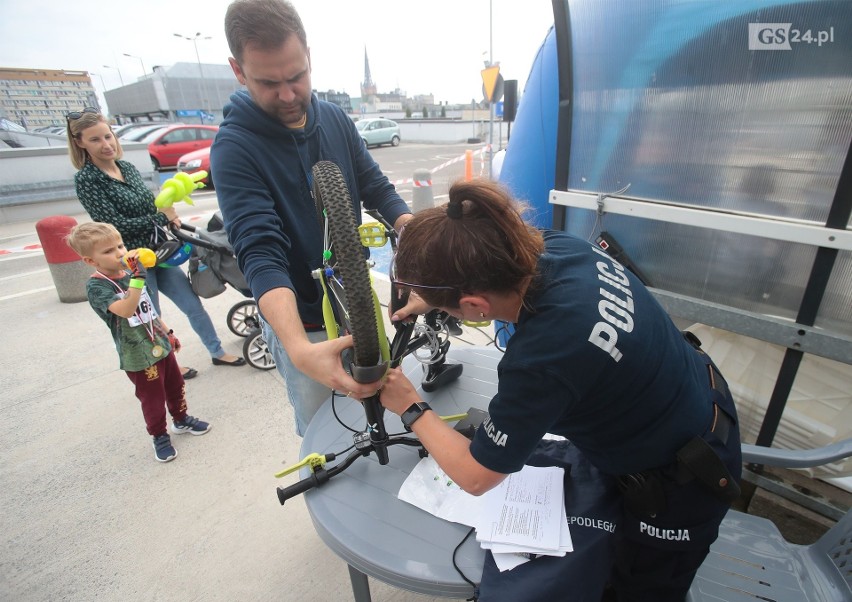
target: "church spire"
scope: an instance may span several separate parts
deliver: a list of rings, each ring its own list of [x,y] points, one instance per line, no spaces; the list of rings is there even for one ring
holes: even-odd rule
[[[364,85],[365,87],[373,85],[370,69],[366,46],[365,45],[364,58],[364,63],[365,67],[364,76]]]
[[[364,80],[361,85],[361,95],[363,99],[377,94],[377,89],[375,84],[372,80],[366,46],[365,45],[364,56]]]

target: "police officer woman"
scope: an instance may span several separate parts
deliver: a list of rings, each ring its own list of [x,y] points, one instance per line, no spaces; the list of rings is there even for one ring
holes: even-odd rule
[[[499,484],[508,474],[520,470],[542,436],[548,432],[569,438],[600,471],[616,476],[625,501],[611,580],[620,600],[682,601],[717,532],[720,522],[737,493],[741,467],[740,442],[735,408],[724,380],[696,342],[685,337],[636,276],[597,247],[560,231],[537,231],[523,221],[518,205],[498,183],[482,180],[453,184],[448,205],[418,212],[403,230],[395,260],[395,282],[414,292],[408,305],[393,316],[394,321],[436,306],[464,320],[502,320],[516,325],[498,369],[498,391],[489,404],[489,417],[470,442],[446,424],[419,397],[399,368],[390,372],[380,398],[384,406],[401,417],[453,481],[470,493],[478,496]]]

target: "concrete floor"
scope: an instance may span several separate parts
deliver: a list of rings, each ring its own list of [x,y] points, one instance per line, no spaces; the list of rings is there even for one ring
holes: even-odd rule
[[[23,278],[8,277],[0,293],[3,334],[0,340],[0,458],[0,600],[138,601],[345,600],[352,598],[347,566],[318,539],[301,497],[280,506],[274,489],[289,479],[277,480],[272,475],[300,458],[300,439],[294,434],[292,411],[278,372],[214,366],[184,316],[163,296],[163,315],[186,345],[178,357],[180,363],[198,369],[198,377],[186,382],[190,413],[210,422],[213,430],[201,437],[172,436],[179,456],[168,464],[157,463],[130,382],[120,369],[108,331],[86,303],[60,303],[42,255],[37,264],[22,262],[13,270],[8,262],[1,269],[31,274]],[[204,302],[227,351],[241,355],[243,339],[229,332],[225,320],[229,308],[244,297],[232,289]],[[371,579],[373,601],[428,602],[434,598],[403,591]],[[0,240],[12,248],[19,233],[32,232],[32,224],[0,225]],[[485,334],[469,329],[454,345],[487,343]]]
[[[214,366],[181,313],[163,297],[163,314],[185,344],[178,361],[199,370],[199,376],[187,382],[190,412],[212,423],[213,431],[202,437],[174,437],[179,456],[169,464],[157,463],[128,379],[120,370],[108,332],[86,303],[59,303],[43,258],[23,280],[7,275],[0,297],[3,335],[0,339],[0,454],[0,534],[0,600],[255,601],[280,600],[319,601],[352,599],[347,568],[317,537],[301,497],[279,506],[273,473],[300,457],[300,439],[294,435],[292,413],[278,372]],[[225,327],[227,310],[244,297],[231,289],[204,302],[228,351],[240,355],[242,340]],[[373,601],[426,602],[434,598],[398,590],[371,579]],[[467,328],[455,345],[488,344],[491,334]],[[0,240],[13,241],[33,228],[27,224],[0,225]],[[380,296],[387,299],[386,283],[379,282]],[[193,212],[209,211],[202,200]]]

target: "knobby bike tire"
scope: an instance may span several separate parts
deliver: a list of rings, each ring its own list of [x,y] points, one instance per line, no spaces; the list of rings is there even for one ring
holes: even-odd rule
[[[378,332],[369,271],[358,232],[350,193],[344,178],[338,166],[330,161],[320,161],[312,168],[314,196],[320,215],[324,209],[328,223],[330,240],[332,244],[334,261],[343,283],[343,296],[350,319],[350,326],[354,344],[354,362],[356,366],[369,367],[379,364],[381,360]]]

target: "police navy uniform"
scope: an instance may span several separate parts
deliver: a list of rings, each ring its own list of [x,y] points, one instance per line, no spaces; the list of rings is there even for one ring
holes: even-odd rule
[[[621,600],[682,600],[697,569],[717,535],[719,524],[737,492],[741,469],[740,441],[734,405],[723,378],[695,343],[685,338],[639,279],[597,247],[564,232],[545,231],[545,250],[539,261],[539,275],[528,292],[513,335],[498,368],[498,391],[489,405],[489,416],[470,444],[473,457],[485,467],[504,474],[520,470],[546,432],[567,437],[600,471],[617,477],[623,488],[624,512],[617,539],[616,567],[611,578]]]
[[[621,520],[621,496],[612,477],[603,473],[589,463],[579,450],[568,441],[542,440],[526,463],[535,466],[557,466],[564,469],[564,497],[566,517],[570,530],[573,547],[580,553],[569,553],[561,557],[544,555],[535,557],[511,570],[500,571],[490,550],[486,552],[478,598],[479,602],[539,602],[544,601],[601,602],[614,556],[614,539]]]

